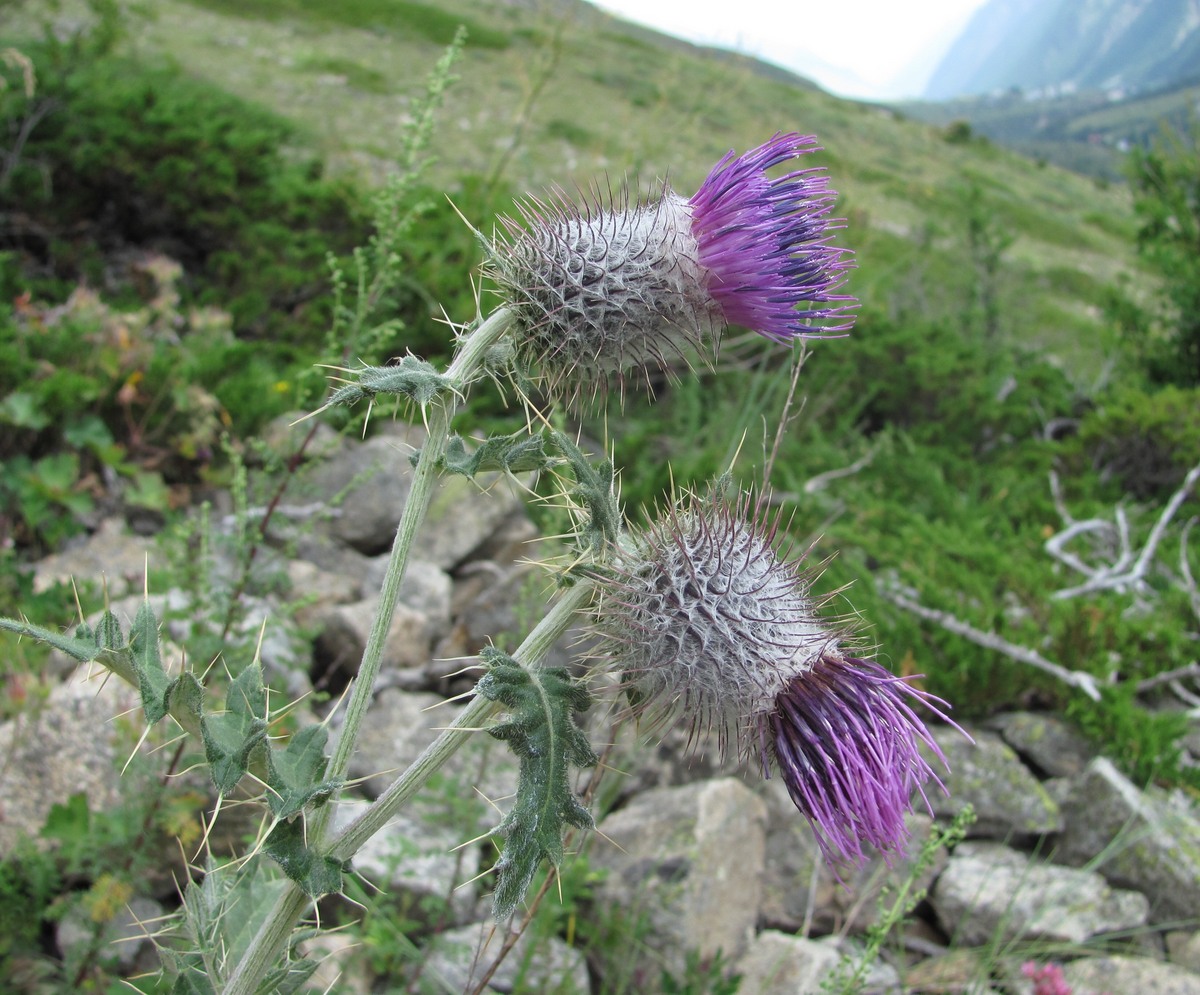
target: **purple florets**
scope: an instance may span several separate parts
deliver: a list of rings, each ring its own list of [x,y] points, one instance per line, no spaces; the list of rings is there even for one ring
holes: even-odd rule
[[[852,263],[846,250],[828,244],[832,224],[827,217],[837,196],[820,168],[801,169],[770,180],[766,170],[818,149],[815,137],[779,133],[768,142],[739,157],[730,152],[714,168],[689,203],[693,216],[692,230],[700,247],[700,261],[708,271],[707,284],[727,323],[742,325],[784,343],[800,337],[847,331],[854,322],[847,309],[855,299],[833,292],[843,284],[845,271]]]
[[[660,723],[679,721],[689,724],[692,742],[703,732],[715,732],[721,749],[736,743],[742,755],[756,758],[765,776],[777,768],[799,810],[810,822],[829,863],[862,862],[866,843],[889,855],[903,850],[909,836],[904,817],[926,780],[942,787],[919,747],[924,743],[934,757],[945,760],[912,706],[922,703],[941,719],[940,702],[872,662],[847,655],[839,645],[845,634],[827,626],[810,595],[811,577],[778,547],[778,518],[762,518],[746,495],[733,506],[715,499],[692,497],[667,519],[632,537],[615,574],[605,577],[598,627],[603,640],[601,651],[618,669],[637,713]]]
[[[922,742],[944,764],[944,756],[909,703],[921,702],[942,719],[941,702],[874,663],[835,652],[821,655],[807,672],[795,678],[777,698],[772,712],[757,719],[761,738],[769,739],[770,753],[798,809],[809,821],[828,862],[865,860],[864,842],[877,848],[886,856],[903,851],[909,835],[904,818],[915,790],[924,798],[923,783],[930,780],[943,786],[920,751]],[[767,749],[762,758],[766,774]]]
[[[843,332],[851,327],[853,298],[835,293],[852,263],[848,251],[829,244],[830,233],[839,226],[827,217],[836,198],[820,169],[806,169],[769,179],[766,171],[816,149],[814,138],[786,133],[739,157],[731,152],[717,164],[694,197],[687,201],[664,183],[657,198],[636,203],[627,196],[597,196],[594,204],[578,207],[563,197],[528,201],[519,207],[524,224],[502,217],[503,236],[496,238],[491,251],[491,270],[508,304],[520,313],[525,328],[517,346],[523,365],[540,373],[551,393],[594,394],[614,380],[623,389],[629,370],[648,383],[652,374],[715,346],[726,324],[742,324],[778,342]]]

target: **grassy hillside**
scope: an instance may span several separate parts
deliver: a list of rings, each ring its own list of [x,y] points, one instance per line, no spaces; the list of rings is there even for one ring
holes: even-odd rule
[[[977,142],[951,145],[937,129],[903,119],[886,109],[837,99],[799,81],[772,79],[758,63],[677,43],[618,21],[582,3],[472,3],[339,5],[332,0],[300,5],[278,1],[162,0],[152,21],[137,33],[139,50],[170,55],[185,69],[264,103],[304,124],[335,168],[377,180],[396,156],[409,101],[445,39],[447,18],[462,17],[479,39],[459,65],[435,139],[438,169],[429,179],[453,192],[470,173],[492,178],[518,191],[612,182],[668,176],[680,190],[692,190],[715,160],[729,148],[746,149],[780,129],[816,133],[852,228],[845,241],[858,249],[861,264],[851,289],[869,303],[917,265],[953,266],[963,228],[962,191],[976,185],[1013,242],[1007,253],[1026,303],[1007,328],[1016,338],[1053,351],[1085,379],[1100,370],[1111,341],[1099,314],[1096,289],[1135,265],[1130,252],[1132,225],[1126,193]],[[352,28],[343,12],[363,5],[389,13]]]

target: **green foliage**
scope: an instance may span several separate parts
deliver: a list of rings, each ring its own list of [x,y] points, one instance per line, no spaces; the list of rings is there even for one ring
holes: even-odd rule
[[[595,555],[615,545],[619,538],[623,522],[614,484],[614,466],[611,460],[603,459],[593,464],[581,450],[562,432],[552,432],[550,436],[551,443],[560,453],[569,466],[575,482],[568,493],[585,512],[584,521],[577,526],[577,540],[581,548]]]
[[[1099,748],[1118,759],[1123,769],[1136,785],[1142,786],[1157,782],[1172,785],[1187,785],[1200,792],[1200,771],[1184,761],[1182,741],[1189,728],[1186,712],[1157,710],[1149,711],[1137,703],[1132,682],[1104,689],[1102,702],[1094,702],[1081,696],[1068,703],[1067,713]]]
[[[461,25],[466,29],[467,43],[474,47],[501,51],[509,46],[509,38],[505,33],[491,29],[471,20],[448,13],[436,6],[407,0],[188,0],[196,5],[236,16],[274,20],[284,18],[302,20],[309,23],[341,25],[359,29],[372,29],[418,36],[439,46],[450,45]]]
[[[178,995],[216,995],[224,990],[223,982],[227,980],[284,890],[287,882],[264,861],[254,856],[242,864],[208,861],[202,879],[190,882],[184,894],[182,915],[160,950],[165,969],[163,981],[171,987],[158,989]],[[287,995],[300,990],[318,965],[294,956],[269,969],[257,991],[274,995]],[[289,946],[293,948],[309,934],[296,932]]]
[[[454,384],[449,378],[437,372],[429,363],[410,355],[404,357],[395,365],[384,367],[364,367],[343,371],[355,379],[335,390],[325,406],[352,405],[364,399],[374,402],[380,396],[389,394],[410,399],[423,408],[437,396],[453,390]]]
[[[439,466],[446,471],[473,478],[479,473],[498,472],[515,474],[548,469],[553,460],[545,453],[546,436],[540,432],[532,436],[522,432],[499,436],[494,436],[481,442],[469,454],[462,438],[456,435],[450,438]],[[419,450],[410,457],[414,467],[419,459]]]
[[[1077,447],[1079,454],[1106,479],[1111,478],[1118,483],[1122,491],[1140,500],[1165,500],[1181,483],[1188,470],[1200,461],[1200,386],[1187,388],[1171,385],[1147,392],[1125,386],[1108,394],[1081,420],[1077,439],[1067,447],[1069,452]]]
[[[868,929],[866,946],[856,963],[845,957],[835,971],[822,982],[821,991],[833,995],[854,995],[861,990],[871,966],[879,956],[884,944],[926,896],[926,890],[918,887],[916,883],[931,867],[941,851],[952,848],[964,839],[970,826],[976,820],[972,806],[966,804],[947,827],[934,825],[916,857],[912,861],[903,880],[893,896],[885,890],[880,894],[878,920]]]
[[[328,312],[311,303],[325,286],[325,260],[328,252],[344,253],[363,236],[364,220],[357,198],[348,185],[322,179],[319,162],[287,151],[299,138],[296,127],[252,104],[224,94],[167,66],[154,67],[110,56],[66,61],[56,49],[28,48],[39,71],[39,99],[52,109],[33,126],[20,158],[0,193],[0,208],[17,213],[22,222],[6,231],[6,244],[68,282],[85,275],[99,285],[108,259],[133,247],[154,248],[175,258],[187,273],[189,297],[202,305],[218,301],[230,311],[238,333],[302,344],[327,326]],[[6,116],[13,127],[29,114],[28,108],[8,106]]]
[[[1149,148],[1135,148],[1130,157],[1129,169],[1139,223],[1137,242],[1139,253],[1163,279],[1164,298],[1151,308],[1158,322],[1160,334],[1135,343],[1151,376],[1160,382],[1193,385],[1200,384],[1200,125],[1194,119],[1188,129],[1179,131],[1166,130]]]
[[[542,859],[557,867],[563,858],[562,832],[567,825],[588,829],[593,827],[591,815],[575,797],[569,782],[572,767],[592,767],[598,760],[574,719],[574,713],[589,708],[590,693],[561,669],[529,670],[496,649],[486,648],[480,656],[489,669],[476,686],[477,693],[507,706],[511,717],[487,730],[491,735],[508,743],[520,763],[519,783],[513,808],[493,832],[506,838],[502,854],[495,867],[498,879],[494,895],[494,913],[496,920],[507,920],[524,896]]]

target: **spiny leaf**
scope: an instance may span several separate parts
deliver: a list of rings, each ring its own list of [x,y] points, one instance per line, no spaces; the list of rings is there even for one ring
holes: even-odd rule
[[[327,758],[324,753],[327,737],[326,728],[315,724],[304,727],[290,739],[286,747],[271,750],[268,756],[268,783],[271,790],[266,797],[273,814],[280,819],[289,819],[310,803],[322,804],[341,784],[335,780],[320,780],[326,769]]]
[[[510,708],[510,718],[488,730],[491,735],[507,742],[519,761],[519,781],[514,808],[493,832],[506,837],[502,854],[496,865],[498,880],[494,896],[494,913],[497,920],[507,919],[522,899],[543,857],[557,866],[563,858],[562,834],[565,824],[592,829],[592,817],[571,791],[569,780],[571,766],[592,767],[598,759],[574,719],[574,713],[590,706],[590,693],[561,669],[527,670],[509,656],[487,647],[481,655],[489,671],[477,684],[477,692]]]
[[[185,672],[175,679],[168,688],[164,701],[165,707],[169,710],[180,709],[189,713],[198,720],[201,718],[204,694],[203,688],[193,674],[189,672]]]
[[[567,436],[560,432],[553,432],[550,437],[552,443],[568,462],[577,483],[572,493],[588,509],[589,519],[582,529],[579,538],[581,546],[593,553],[598,553],[606,547],[616,543],[619,538],[621,526],[621,514],[614,487],[614,467],[611,460],[605,459],[593,464]]]
[[[139,690],[146,719],[152,725],[164,717],[168,709],[168,695],[173,682],[163,670],[159,648],[158,622],[147,600],[143,601],[136,614],[130,631],[130,646],[132,662],[138,678]]]
[[[252,663],[231,683],[227,697],[227,710],[222,713],[204,715],[201,719],[201,729],[213,781],[221,794],[226,794],[234,788],[246,772],[253,752],[264,747],[267,736],[266,709],[266,695],[260,667]]]
[[[190,882],[184,894],[184,914],[179,919],[170,944],[161,945],[159,952],[165,972],[156,989],[189,995],[214,995],[225,988],[225,984],[286,887],[286,882],[267,860],[255,857],[244,863],[220,865],[209,859],[202,880]],[[316,963],[291,957],[268,972],[257,991],[281,995],[297,991],[317,967]],[[295,931],[291,942],[293,946],[306,932]],[[167,989],[162,982],[173,979],[173,985]]]
[[[310,898],[317,899],[324,895],[341,892],[343,874],[348,868],[348,862],[344,863],[319,853],[308,846],[305,841],[303,818],[278,823],[264,841],[263,851],[279,863],[288,877],[299,886]]]
[[[423,406],[439,394],[453,391],[454,381],[439,372],[429,363],[411,355],[403,357],[397,364],[382,367],[366,366],[348,372],[357,378],[357,383],[349,383],[334,391],[326,406],[341,405],[351,405],[365,399],[374,400],[380,393],[405,396]]]
[[[514,474],[545,469],[554,461],[545,451],[545,437],[540,433],[530,437],[521,431],[513,434],[488,438],[477,446],[473,452],[468,453],[464,440],[458,436],[451,437],[439,465],[442,470],[470,477],[482,472],[496,471]],[[419,450],[409,458],[415,467],[420,456]]]
[[[24,636],[36,639],[65,653],[79,662],[88,662],[96,659],[103,651],[98,645],[93,631],[89,626],[79,625],[73,637],[20,620],[8,618],[0,618],[0,628]]]
[[[96,645],[100,650],[119,651],[127,645],[121,629],[120,622],[110,610],[105,610],[92,633]]]

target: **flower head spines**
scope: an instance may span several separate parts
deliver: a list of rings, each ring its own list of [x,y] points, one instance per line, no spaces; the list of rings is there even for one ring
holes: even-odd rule
[[[794,803],[811,824],[823,853],[830,864],[865,861],[864,842],[878,849],[887,857],[903,851],[909,835],[904,817],[911,809],[913,793],[920,793],[929,809],[923,786],[927,781],[943,786],[920,750],[922,743],[945,765],[945,757],[909,703],[920,702],[945,721],[944,703],[884,669],[879,664],[834,652],[820,656],[808,672],[793,679],[779,696],[774,711],[763,719],[760,731],[769,739],[773,758]]]
[[[714,731],[723,750],[736,744],[744,754],[754,750],[748,718],[769,711],[787,682],[808,659],[836,645],[837,636],[816,618],[816,606],[809,596],[810,576],[778,546],[778,518],[757,517],[748,494],[732,505],[720,500],[692,496],[663,520],[632,537],[633,547],[622,557],[620,574],[606,582],[600,625],[628,685],[637,689],[642,710],[661,723],[682,715],[693,735]]]
[[[524,319],[526,335],[520,346],[523,361],[540,371],[552,393],[560,393],[565,382],[571,396],[600,390],[614,377],[623,388],[625,372],[636,368],[647,379],[651,370],[665,370],[698,350],[718,333],[722,316],[706,290],[687,203],[664,185],[658,199],[617,205],[612,198],[581,210],[561,197],[549,202],[531,199],[519,208],[528,227],[501,218],[508,239],[493,249],[493,267],[497,282]]]
[[[766,176],[769,169],[819,149],[813,136],[777,134],[767,143],[738,157],[731,150],[714,168],[689,203],[693,212],[693,229],[708,276],[708,289],[720,306],[727,322],[751,328],[776,341],[791,342],[794,338],[835,334],[848,330],[854,322],[848,310],[854,298],[837,293],[853,263],[848,251],[828,244],[830,233],[837,225],[827,218],[837,197],[821,168],[801,169],[773,179]]]

